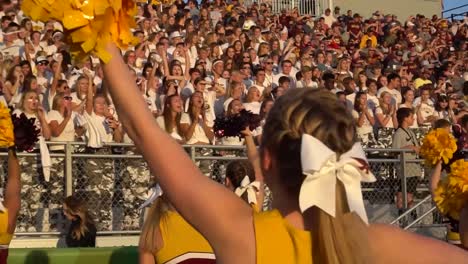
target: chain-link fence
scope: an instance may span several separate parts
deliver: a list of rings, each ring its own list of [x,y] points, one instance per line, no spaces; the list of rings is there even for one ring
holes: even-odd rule
[[[133,146],[124,144],[114,144],[98,149],[87,148],[82,144],[69,143],[60,149],[51,151],[52,166],[49,181],[44,178],[38,153],[19,153],[22,171],[21,175],[22,185],[22,205],[17,227],[17,235],[46,234],[64,233],[66,223],[62,211],[62,203],[65,197],[73,194],[85,200],[90,211],[96,219],[98,231],[106,233],[137,233],[141,228],[144,213],[137,209],[147,197],[147,192],[152,184],[152,176],[146,163]],[[429,195],[428,181],[429,173],[422,165],[421,160],[408,159],[403,155],[408,150],[376,149],[367,149],[367,153],[371,170],[377,178],[376,182],[363,184],[363,194],[370,222],[390,223],[409,208],[417,204],[418,208],[398,219],[395,224],[406,225],[432,208],[432,200],[428,199],[418,204],[423,199]],[[220,183],[224,183],[226,166],[231,160],[246,159],[244,146],[185,146],[187,153],[205,175]],[[431,226],[443,223],[440,217],[435,210],[430,217],[426,217],[418,226],[424,225]],[[7,153],[0,153],[0,171],[2,182],[6,177],[6,161]],[[271,206],[271,199],[267,199],[265,207]],[[174,160],[174,167],[178,162]]]

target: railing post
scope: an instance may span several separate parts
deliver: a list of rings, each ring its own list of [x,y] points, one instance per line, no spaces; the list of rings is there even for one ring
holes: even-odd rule
[[[194,161],[196,161],[195,158],[196,153],[195,148],[196,147],[192,146],[190,148],[190,154],[192,161],[196,162]]]
[[[66,191],[66,195],[67,197],[72,195],[73,194],[73,190],[72,186],[73,182],[72,175],[72,147],[71,143],[67,142],[65,146],[65,175]]]
[[[407,187],[406,168],[406,163],[405,152],[406,151],[402,150],[400,156],[400,163],[401,169],[400,167],[401,175],[402,192],[403,198],[403,208],[406,210],[408,206]]]

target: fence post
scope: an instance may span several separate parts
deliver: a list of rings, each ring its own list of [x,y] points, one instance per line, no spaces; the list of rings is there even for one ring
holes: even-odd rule
[[[406,210],[408,206],[407,187],[406,168],[406,163],[405,152],[403,149],[400,153],[400,163],[401,169],[400,167],[401,175],[402,192],[403,198],[403,208]]]
[[[72,177],[72,146],[68,141],[65,147],[65,173],[66,191],[66,195],[67,197],[72,195],[73,194],[73,190],[72,186],[73,182]]]
[[[192,161],[196,162],[194,161],[196,161],[195,159],[196,151],[195,153],[195,148],[196,147],[192,146],[190,148],[190,154]]]

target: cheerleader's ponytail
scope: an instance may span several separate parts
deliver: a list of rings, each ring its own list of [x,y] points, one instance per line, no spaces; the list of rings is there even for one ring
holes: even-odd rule
[[[304,221],[305,229],[310,231],[312,238],[312,263],[343,264],[352,264],[373,263],[368,242],[367,220],[360,190],[360,181],[372,181],[373,177],[368,169],[364,154],[357,143],[354,120],[344,105],[338,102],[337,98],[327,90],[297,89],[277,99],[267,118],[262,137],[261,157],[266,156],[266,150],[274,161],[277,178],[275,184],[292,199],[298,199]],[[348,193],[353,193],[352,198]]]

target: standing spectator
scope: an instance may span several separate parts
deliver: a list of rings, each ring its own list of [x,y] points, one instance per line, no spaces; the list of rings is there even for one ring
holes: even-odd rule
[[[355,97],[354,108],[352,111],[353,118],[356,120],[357,126],[357,135],[363,145],[363,147],[370,148],[376,145],[375,143],[375,139],[373,131],[373,127],[375,123],[374,116],[372,110],[368,108],[367,97],[366,92],[358,92]]]
[[[392,103],[392,95],[388,92],[383,92],[380,96],[380,103],[379,107],[377,107],[375,115],[376,115],[378,123],[377,139],[382,148],[387,148],[391,147],[392,143],[392,136],[397,125],[396,112],[396,107]]]
[[[166,105],[163,112],[162,116],[157,117],[156,121],[160,127],[166,131],[174,139],[180,143],[185,143],[184,136],[182,135],[181,122],[181,117],[183,112],[182,101],[179,95],[171,95],[165,101]]]
[[[110,147],[102,145],[113,141],[122,142],[122,130],[121,125],[111,112],[106,97],[101,94],[93,95],[93,87],[88,87],[87,92],[84,117],[87,123],[86,135],[87,141],[87,152],[98,154],[111,154]],[[86,174],[81,182],[88,198],[88,204],[96,205],[95,209],[97,218],[101,220],[97,225],[99,230],[112,230],[112,204],[114,185],[115,181],[114,176],[114,167],[113,162],[105,159],[99,159],[86,162],[85,168]],[[93,77],[89,71],[84,71],[88,81],[91,84]]]
[[[436,102],[436,104],[434,110],[435,110],[434,114],[436,118],[436,120],[441,119],[445,119],[452,123],[455,123],[455,116],[454,111],[450,108],[449,103],[449,101],[446,95],[438,95]]]
[[[382,83],[383,87],[378,90],[378,94],[376,94],[380,97],[383,92],[387,92],[391,94],[392,98],[392,104],[397,107],[401,104],[402,100],[402,97],[400,91],[399,91],[401,87],[401,79],[399,75],[394,73],[387,75],[387,83]]]
[[[200,92],[194,92],[189,100],[189,105],[186,113],[183,113],[180,121],[182,134],[186,140],[186,143],[192,145],[207,145],[214,141],[214,134],[211,127],[208,126],[206,118],[205,107],[203,96]],[[211,161],[202,160],[196,165],[199,165],[201,171],[206,175],[211,175]],[[207,149],[203,149],[197,148],[196,151],[198,155],[210,154],[210,151]]]
[[[47,118],[51,133],[51,141],[69,142],[73,142],[84,134],[85,130],[83,126],[80,122],[78,114],[72,110],[71,102],[72,98],[69,94],[63,93],[57,93],[54,97],[52,105],[52,110],[48,113]],[[61,200],[64,196],[65,172],[65,162],[63,158],[52,158],[51,177],[47,184],[48,202],[49,215],[52,220],[52,224],[56,226],[61,215],[59,211]],[[49,147],[51,152],[60,153],[65,153],[65,146],[61,145],[53,145]]]
[[[419,90],[421,95],[418,103],[415,99],[416,108],[416,112],[418,116],[418,125],[420,126],[421,132],[424,136],[429,131],[431,127],[433,122],[438,118],[434,115],[435,111],[433,104],[430,98],[430,86],[426,85]]]
[[[411,160],[416,159],[419,152],[419,143],[416,136],[409,128],[414,122],[414,113],[412,109],[408,108],[400,108],[397,112],[398,128],[393,136],[392,148],[401,149],[409,149],[416,153],[408,152],[403,153],[406,160]],[[414,162],[408,162],[404,165],[405,169],[406,175],[402,175],[400,170],[399,178],[406,177],[407,193],[407,205],[403,205],[403,198],[402,187],[400,184],[397,195],[396,204],[400,214],[404,213],[404,208],[411,208],[413,204],[414,196],[415,195],[418,182],[418,177],[421,177],[422,171],[420,165]]]
[[[326,12],[320,17],[324,18],[324,22],[330,29],[332,25],[332,24],[336,22],[337,20],[331,12],[330,8],[328,8],[324,11]]]
[[[22,196],[26,198],[22,200],[21,208],[24,208],[20,211],[19,218],[19,223],[17,226],[19,232],[32,232],[42,230],[43,218],[39,214],[40,210],[39,209],[43,204],[45,191],[43,186],[45,180],[43,172],[35,157],[23,157],[19,159],[21,167],[25,169],[21,173],[21,181],[23,185],[22,190]],[[36,148],[32,151],[37,153],[46,149],[47,149],[44,139],[49,139],[51,134],[47,121],[46,113],[39,104],[39,95],[34,91],[28,91],[23,94],[20,104],[20,108],[13,111],[13,115],[18,115],[25,114],[28,119],[33,120],[35,126],[40,132],[40,144],[40,149]],[[37,223],[38,218],[40,219],[40,224]]]
[[[416,136],[419,142],[421,142],[423,138],[424,134],[421,134],[421,130],[419,129],[418,120],[421,116],[417,114],[414,105],[414,100],[415,98],[413,89],[407,88],[402,91],[402,104],[400,104],[399,108],[408,108],[413,110],[414,118],[413,117],[414,122],[409,127],[409,129],[413,131],[413,132]]]
[[[374,113],[376,109],[380,104],[379,98],[377,96],[377,83],[376,81],[372,79],[368,79],[366,82],[367,92],[368,106]]]
[[[66,234],[66,241],[67,247],[73,248],[76,247],[96,247],[96,234],[97,230],[94,222],[86,206],[84,201],[80,200],[74,196],[70,196],[64,199],[63,206],[63,212],[67,220],[71,222]]]

